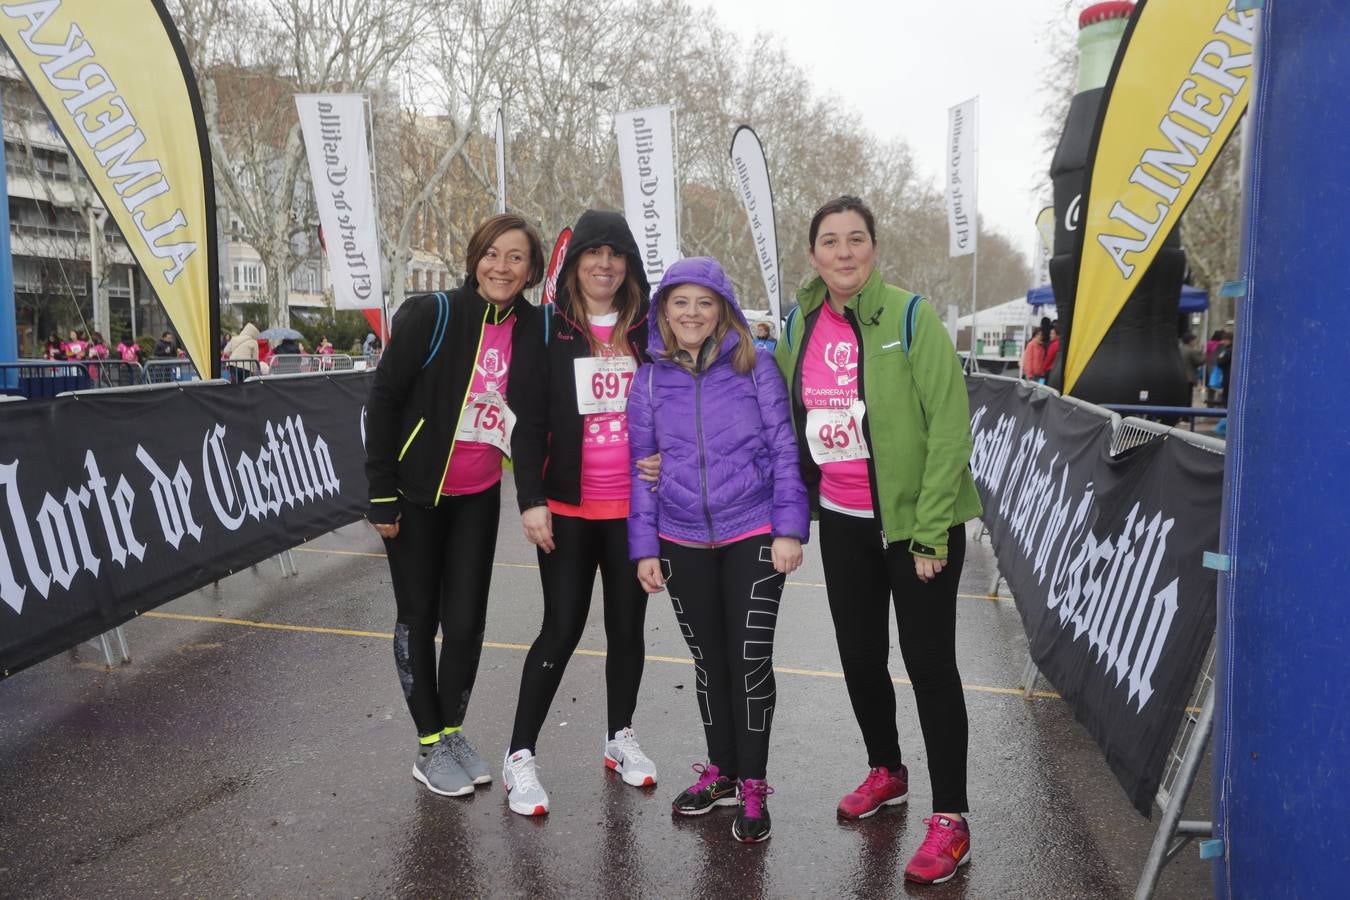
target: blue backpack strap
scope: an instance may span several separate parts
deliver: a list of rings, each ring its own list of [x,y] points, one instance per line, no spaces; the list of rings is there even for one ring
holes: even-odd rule
[[[915,331],[917,312],[920,303],[924,298],[920,295],[916,294],[911,297],[907,305],[904,319],[903,350],[908,356],[912,344]]]
[[[543,310],[544,314],[544,340],[546,347],[550,341],[551,331],[551,323],[554,307],[553,303],[544,304]]]
[[[432,362],[442,345],[448,326],[450,315],[449,300],[447,295],[443,292],[438,292],[434,295],[437,299],[437,319],[433,328],[427,356],[422,365],[423,370]]]

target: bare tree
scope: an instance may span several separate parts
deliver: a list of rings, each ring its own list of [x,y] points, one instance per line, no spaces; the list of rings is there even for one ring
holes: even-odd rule
[[[316,226],[300,130],[293,102],[294,93],[376,90],[421,33],[426,4],[421,0],[178,0],[175,10],[202,90],[218,189],[240,224],[242,237],[257,251],[266,271],[271,325],[289,325],[290,275],[308,255]]]

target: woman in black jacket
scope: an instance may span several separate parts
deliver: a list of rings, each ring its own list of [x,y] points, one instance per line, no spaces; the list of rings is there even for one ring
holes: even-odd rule
[[[533,446],[538,424],[527,416],[515,421],[529,391],[538,391],[543,347],[541,314],[522,294],[542,278],[543,256],[539,236],[521,217],[500,214],[484,222],[469,241],[466,285],[452,292],[414,296],[400,306],[386,352],[381,357],[367,403],[366,441],[370,507],[367,516],[385,543],[397,609],[394,649],[400,681],[420,738],[412,775],[436,794],[461,797],[492,778],[461,731],[479,660],[498,528],[502,460],[517,439]],[[438,627],[443,640],[438,665],[434,643]]]
[[[588,210],[578,220],[559,275],[557,305],[545,308],[547,392],[532,396],[543,408],[530,414],[548,422],[531,446],[519,441],[513,467],[526,538],[537,546],[544,601],[544,621],[525,661],[513,733],[502,771],[511,810],[523,815],[546,814],[549,802],[535,770],[535,744],[563,674],[585,626],[597,568],[602,578],[606,640],[607,729],[603,762],[634,787],[656,784],[656,768],[641,750],[631,726],[643,667],[646,595],[628,558],[627,531],[629,476],[626,405],[633,377],[645,354],[649,287],[637,246],[623,216],[613,212]]]

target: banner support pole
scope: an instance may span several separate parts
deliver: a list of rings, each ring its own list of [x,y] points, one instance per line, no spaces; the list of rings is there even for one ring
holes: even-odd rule
[[[0,362],[12,362],[18,359],[17,315],[14,291],[8,203],[0,205]],[[7,191],[7,177],[4,144],[0,140],[0,187]],[[8,379],[18,377],[11,371],[4,374],[5,386],[9,386]],[[0,114],[0,129],[3,129],[3,118]]]
[[[377,236],[379,229],[379,201],[378,170],[373,125],[373,106],[368,95],[363,97],[363,105],[366,116],[366,136],[368,151],[371,188],[375,216]],[[392,292],[392,283],[389,291],[385,291],[382,283],[380,289],[380,341],[382,350],[388,339],[391,314],[389,308],[389,297]]]
[[[974,188],[975,206],[973,213],[973,225],[972,238],[974,245],[972,256],[972,293],[971,352],[970,356],[973,366],[972,371],[981,371],[978,358],[978,244],[979,219],[978,208],[979,186],[979,94],[974,97],[975,104],[973,151],[974,159],[973,172],[975,184]]]

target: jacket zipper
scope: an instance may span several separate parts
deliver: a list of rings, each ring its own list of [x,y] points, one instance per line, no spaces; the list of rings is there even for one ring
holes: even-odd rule
[[[866,405],[864,374],[864,343],[860,325],[853,310],[846,307],[844,313],[858,342],[858,368],[857,379],[859,400],[864,406],[864,413],[861,428],[868,447],[867,464],[869,475],[869,485],[876,519],[880,526],[879,532],[883,550],[888,549],[889,544],[881,511],[878,482],[872,439],[870,433],[870,408]]]
[[[706,458],[701,407],[702,372],[693,376],[695,381],[696,423],[696,430],[699,448],[699,465],[701,498],[706,522],[708,529],[708,543],[710,547],[715,545],[715,534],[708,496],[706,470]]]
[[[483,314],[478,341],[472,360],[469,375],[464,394],[459,407],[461,414],[454,419],[451,443],[441,478],[435,486],[433,507],[437,507],[443,495],[442,490],[456,443],[458,428],[471,392],[475,366],[479,357],[485,335],[486,322],[492,309],[492,303],[487,303]]]

